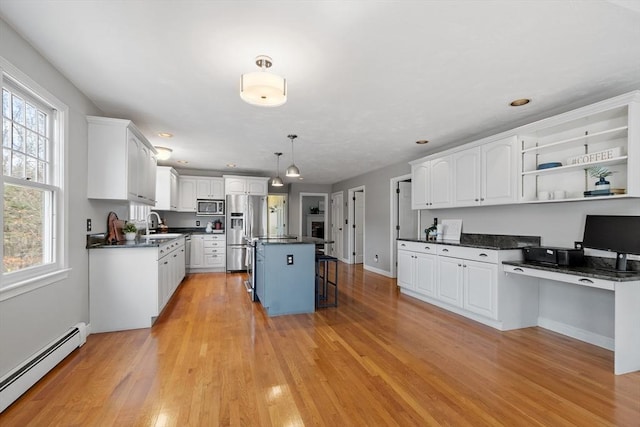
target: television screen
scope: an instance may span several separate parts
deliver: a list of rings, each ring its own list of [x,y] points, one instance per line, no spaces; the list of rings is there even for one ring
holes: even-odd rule
[[[584,248],[589,248],[603,250],[625,254],[631,254],[640,255],[640,216],[619,216],[587,215],[584,229],[583,244]]]

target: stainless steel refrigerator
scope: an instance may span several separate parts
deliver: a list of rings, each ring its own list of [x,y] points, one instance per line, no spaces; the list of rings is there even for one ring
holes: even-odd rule
[[[267,196],[232,195],[228,195],[226,199],[226,226],[227,250],[226,271],[246,271],[251,260],[251,250],[248,244],[253,238],[267,235]]]

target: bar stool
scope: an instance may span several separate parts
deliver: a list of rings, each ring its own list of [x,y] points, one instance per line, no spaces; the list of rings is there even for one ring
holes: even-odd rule
[[[337,258],[322,254],[316,254],[316,279],[315,283],[316,299],[316,308],[337,307],[338,301],[338,267]],[[330,276],[330,263],[334,264],[332,279]],[[329,286],[333,286],[333,298],[330,297],[329,292]]]

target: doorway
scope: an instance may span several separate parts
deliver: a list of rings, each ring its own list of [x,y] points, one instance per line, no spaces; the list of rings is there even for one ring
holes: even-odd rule
[[[267,220],[267,228],[269,236],[282,236],[288,234],[288,205],[287,203],[288,195],[284,194],[270,194],[267,198],[267,207],[268,211]]]
[[[332,239],[334,243],[331,250],[332,255],[340,260],[345,261],[344,256],[344,244],[343,240],[344,232],[344,215],[343,208],[344,210],[343,191],[331,194],[331,221]]]
[[[349,248],[348,259],[350,264],[359,264],[364,262],[365,256],[364,242],[365,238],[365,186],[348,189],[348,199]]]
[[[315,237],[323,239],[327,239],[328,223],[328,216],[326,210],[328,203],[328,193],[300,193],[299,226],[299,236]]]
[[[409,238],[414,239],[420,237],[420,223],[419,210],[413,210],[411,207],[411,174],[400,176],[391,179],[390,184],[391,215],[390,232],[391,277],[397,277],[397,250],[396,239],[401,238]]]

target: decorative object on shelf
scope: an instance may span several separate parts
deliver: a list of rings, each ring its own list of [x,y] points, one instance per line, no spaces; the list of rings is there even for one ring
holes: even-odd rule
[[[287,136],[291,141],[291,142],[292,164],[287,168],[286,172],[286,176],[289,177],[299,177],[300,175],[300,171],[296,165],[295,166],[294,155],[293,142],[297,137],[297,135],[293,134],[291,134]]]
[[[135,240],[137,231],[137,228],[134,223],[130,222],[128,222],[124,225],[123,229],[124,235],[125,233],[125,238],[127,241],[131,241]]]
[[[319,208],[320,207],[310,207],[310,214],[318,214],[320,213]]]
[[[546,163],[543,163],[537,166],[537,170],[546,169],[560,167],[562,166],[562,163],[560,162],[550,162]]]
[[[460,240],[462,228],[462,220],[452,219],[446,219],[442,221],[442,226],[443,230],[442,235],[442,240],[447,240],[459,242]]]
[[[594,166],[587,169],[590,176],[594,178],[599,178],[599,181],[595,183],[596,191],[606,192],[609,193],[610,187],[610,182],[605,179],[606,177],[611,176],[614,172],[604,167]]]
[[[434,218],[434,224],[426,229],[425,228],[426,240],[431,241],[435,241],[437,238],[438,218]]]
[[[172,149],[166,147],[158,146],[154,146],[154,147],[157,152],[157,160],[164,161],[164,160],[168,160],[170,158],[172,153]]]
[[[574,164],[585,164],[609,160],[622,156],[622,147],[615,147],[606,150],[574,156],[567,159],[567,164],[571,165]]]
[[[271,58],[265,55],[261,55],[256,58],[256,65],[262,70],[257,72],[246,73],[241,76],[240,83],[240,97],[247,103],[258,106],[270,107],[274,107],[282,105],[287,101],[287,88],[286,79],[277,75],[269,73],[266,70],[272,66],[273,62]]]
[[[284,185],[283,181],[279,175],[279,160],[280,156],[284,153],[280,152],[277,152],[273,154],[275,154],[277,158],[277,161],[276,176],[272,179],[271,184],[274,187],[281,187]]]

